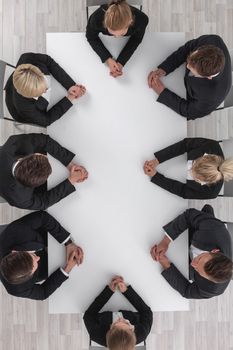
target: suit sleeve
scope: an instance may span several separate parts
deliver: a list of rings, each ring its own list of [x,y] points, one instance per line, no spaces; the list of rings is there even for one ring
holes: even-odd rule
[[[15,138],[15,142],[18,142],[22,147],[32,149],[32,153],[48,153],[52,156],[58,160],[65,166],[67,166],[71,161],[74,158],[75,154],[63,147],[57,142],[51,138],[47,135],[41,133],[41,134],[32,133],[30,134],[24,134],[13,136],[11,138],[11,143],[14,142],[14,138]]]
[[[200,118],[210,113],[209,108],[208,106],[208,110],[205,104],[205,103],[199,100],[191,100],[189,101],[179,96],[178,95],[167,88],[165,88],[158,98],[157,101],[165,105],[173,110],[177,113],[184,117],[185,117],[189,120],[193,120],[199,118]]]
[[[26,53],[21,56],[19,62],[18,60],[17,66],[22,63],[28,63],[35,64],[35,66],[37,62],[38,66],[40,63],[46,66],[48,70],[55,79],[67,90],[72,86],[76,84],[74,80],[67,74],[61,66],[48,55],[44,54],[36,53]]]
[[[170,192],[171,193],[176,195],[185,199],[212,199],[216,198],[221,188],[221,184],[213,185],[214,186],[202,185],[197,183],[193,180],[188,180],[187,183],[183,183],[177,180],[172,179],[165,176],[157,172],[151,179],[151,182]]]
[[[196,198],[199,194],[194,191],[189,191],[187,184],[181,182],[167,177],[157,172],[151,179],[151,182],[170,192],[171,193],[183,198],[186,199]]]
[[[58,160],[65,166],[67,166],[71,161],[74,157],[76,155],[72,152],[63,147],[57,142],[51,138],[47,135],[47,149],[46,149],[49,154]]]
[[[139,314],[140,320],[139,324],[136,325],[135,330],[135,331],[137,335],[137,342],[139,343],[145,340],[149,333],[150,332],[153,320],[153,316],[152,312],[150,308],[136,292],[131,286],[129,286],[126,291],[126,292],[122,294],[127,298],[129,302],[133,305],[138,312]]]
[[[189,54],[198,47],[199,40],[200,38],[196,39],[194,39],[189,41],[184,45],[180,47],[174,52],[165,59],[158,67],[159,68],[163,69],[167,74],[168,75],[181,65],[186,62],[186,60]]]
[[[15,191],[12,192],[12,195],[9,195],[9,202],[10,202],[15,206],[22,209],[35,210],[45,210],[49,207],[53,205],[73,192],[76,191],[75,186],[72,185],[68,179],[67,179],[62,182],[56,186],[49,190],[35,191],[32,193],[31,198],[23,201],[21,197],[19,198],[15,198]],[[14,199],[12,202],[12,198]]]
[[[102,63],[104,63],[107,59],[112,57],[111,53],[108,51],[99,37],[100,30],[99,25],[96,23],[104,19],[104,17],[102,13],[103,9],[99,8],[91,15],[88,21],[86,29],[86,36],[87,40],[93,49],[101,59]]]
[[[46,127],[48,126],[60,118],[74,105],[72,103],[66,96],[59,101],[51,108],[48,111],[44,110],[40,110],[35,106],[35,102],[33,101],[28,101],[23,105],[22,105],[18,111],[22,119],[18,121],[23,121],[23,122],[36,124],[42,126],[42,127]]]
[[[187,153],[195,149],[200,148],[208,142],[211,141],[218,143],[217,141],[209,140],[211,139],[201,138],[186,138],[182,140],[154,153],[155,157],[158,159],[159,163],[161,163],[168,160],[181,155],[187,152]]]
[[[48,213],[44,211],[36,211],[38,212],[31,213],[27,215],[20,219],[19,220],[23,222],[24,225],[30,226],[34,230],[42,229],[43,230],[39,232],[48,232],[60,243],[65,242],[66,238],[70,236],[70,233],[63,228],[60,224],[53,216]]]
[[[173,264],[171,264],[169,268],[164,270],[162,273],[162,275],[167,281],[171,286],[173,288],[181,294],[184,298],[191,299],[199,299],[210,298],[211,296],[207,293],[199,288],[197,284],[195,282],[191,283],[187,280]]]
[[[193,208],[189,209],[188,209],[180,215],[178,216],[173,220],[164,226],[163,227],[164,231],[172,238],[170,239],[174,240],[182,233],[187,229],[190,229],[197,230],[202,221],[206,220],[208,216],[208,214]]]
[[[98,318],[98,314],[102,307],[106,304],[113,294],[111,290],[107,285],[104,289],[97,297],[88,308],[84,314],[84,322],[89,333],[90,334],[97,334],[97,332],[99,326],[101,332],[101,325],[99,325]]]
[[[20,297],[32,299],[37,300],[44,300],[48,298],[48,297],[56,291],[56,289],[60,287],[62,283],[68,279],[68,277],[63,274],[60,269],[58,269],[53,273],[41,284],[35,284],[32,289],[29,290],[23,293]]]
[[[131,35],[127,43],[123,49],[122,50],[117,59],[117,63],[118,62],[124,66],[131,57],[139,45],[141,43],[145,33],[146,28],[148,24],[148,18],[145,14],[140,12],[140,16],[141,16],[139,27],[138,27],[133,35]]]

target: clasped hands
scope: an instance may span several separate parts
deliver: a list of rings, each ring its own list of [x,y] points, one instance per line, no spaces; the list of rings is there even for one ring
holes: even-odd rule
[[[75,85],[70,87],[68,91],[68,95],[67,97],[71,102],[76,99],[80,98],[82,96],[86,93],[86,88],[82,85],[77,84]]]
[[[156,169],[159,164],[159,162],[157,158],[154,159],[149,161],[147,161],[145,162],[143,167],[145,174],[151,177],[155,176],[157,171],[157,169]]]
[[[153,260],[159,262],[161,266],[165,269],[169,268],[170,266],[170,262],[165,253],[167,252],[169,244],[170,244],[171,240],[166,236],[164,236],[163,240],[157,245],[155,245],[151,248],[150,253]]]
[[[66,265],[64,269],[65,272],[70,273],[70,272],[76,265],[78,266],[83,263],[84,255],[82,248],[78,246],[72,242],[66,246]]]
[[[109,288],[114,292],[118,289],[121,293],[124,293],[127,289],[127,287],[122,276],[116,276],[114,277],[113,277],[109,284]]]
[[[120,76],[123,75],[123,66],[118,62],[117,62],[112,58],[108,58],[106,61],[107,64],[110,70],[110,75],[115,78]]]
[[[165,76],[166,74],[166,73],[163,69],[159,68],[154,71],[150,72],[150,73],[148,77],[148,84],[150,88],[151,88],[159,95],[164,91],[165,87],[161,80],[161,78]]]
[[[72,162],[70,162],[67,167],[67,168],[70,172],[70,174],[69,178],[68,178],[72,185],[76,184],[74,183],[79,183],[85,181],[88,177],[88,173],[86,169],[82,166],[76,164]]]

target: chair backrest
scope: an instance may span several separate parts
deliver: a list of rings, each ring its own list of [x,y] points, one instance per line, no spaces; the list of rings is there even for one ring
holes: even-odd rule
[[[111,1],[105,0],[86,0],[86,5],[87,7],[94,6],[101,6],[101,5],[109,3]],[[142,6],[143,2],[143,0],[127,0],[127,3],[131,5]]]
[[[106,4],[107,4],[111,1],[105,0],[86,0],[86,7],[87,21],[89,17],[89,13],[88,8],[92,6],[100,6]],[[139,6],[140,8],[140,10],[142,10],[143,0],[127,0],[127,3],[133,6]]]
[[[7,226],[8,225],[0,225],[0,235],[1,235],[3,231],[4,231]]]
[[[92,341],[90,340],[89,350],[108,350],[108,348],[98,345]],[[137,345],[135,349],[136,350],[146,350],[146,343],[144,340],[144,345]]]
[[[4,96],[3,91],[5,79],[5,74],[7,63],[1,60],[0,61],[0,118],[3,118],[4,116]]]
[[[0,118],[4,118],[5,116],[5,111],[4,106],[5,108],[4,97],[4,87],[7,80],[9,76],[7,76],[7,72],[9,73],[7,68],[11,67],[14,68],[15,68],[14,66],[2,60],[0,60]],[[12,73],[11,71],[9,75]]]
[[[91,346],[90,345],[89,350],[107,350],[107,348],[105,347],[95,346]],[[146,350],[146,345],[142,346],[136,346],[135,350]]]
[[[233,49],[230,49],[229,51],[231,59],[232,73],[232,86],[227,96],[224,101],[224,107],[229,107],[233,106]]]
[[[220,144],[224,154],[225,158],[233,158],[233,138],[227,140],[223,140]],[[233,180],[227,182],[225,182],[223,188],[224,188],[223,195],[227,197],[233,197]]]

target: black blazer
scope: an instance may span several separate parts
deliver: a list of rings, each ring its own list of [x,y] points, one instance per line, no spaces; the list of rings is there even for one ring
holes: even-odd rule
[[[85,324],[91,339],[102,346],[106,346],[106,335],[112,323],[112,312],[109,311],[105,312],[99,312],[105,304],[106,304],[113,294],[113,293],[107,285],[105,288],[93,302],[86,311],[84,315],[84,322]],[[145,340],[149,333],[152,325],[153,319],[153,315],[151,310],[134,290],[130,285],[126,292],[122,294],[128,299],[128,300],[139,312],[135,312],[120,310],[125,318],[129,320],[131,324],[135,326],[135,331],[137,342],[137,344]]]
[[[38,268],[32,276],[32,278],[26,282],[18,285],[8,283],[0,273],[1,280],[8,293],[14,296],[39,300],[43,300],[49,297],[67,278],[59,268],[53,273],[41,284],[36,284],[40,279],[41,271],[40,271],[47,262],[44,255],[40,255],[40,251],[46,248],[47,232],[48,232],[60,243],[64,242],[70,234],[50,215],[46,212],[41,211],[29,214],[11,223],[7,227],[2,233],[0,237],[0,256],[1,258],[9,254],[12,250],[23,251],[37,251],[41,258],[38,263]]]
[[[47,192],[46,184],[36,188],[27,187],[18,182],[12,174],[12,168],[15,162],[21,157],[35,153],[41,153],[45,154],[48,153],[61,162],[64,166],[68,165],[75,155],[75,154],[64,148],[47,135],[41,134],[23,134],[19,135],[10,136],[7,141],[0,149],[0,195],[11,205],[22,209],[39,210],[43,210],[59,201],[63,198],[75,191],[75,187],[71,184],[69,180],[67,179],[62,182]]]
[[[186,67],[186,71],[184,81],[187,92],[187,100],[181,98],[173,92],[166,88],[158,97],[157,101],[166,105],[179,114],[185,117],[189,120],[199,118],[209,114],[219,106],[225,98],[230,90],[232,82],[231,61],[227,47],[221,38],[216,35],[203,35],[196,39],[190,40],[183,46],[173,53],[164,61],[158,67],[166,71],[167,75],[172,72],[181,65],[186,62],[188,55],[203,45],[213,45],[222,49],[225,56],[225,65],[223,71],[217,76],[210,80],[206,78],[198,78],[193,76],[189,76],[189,71]]]
[[[189,243],[202,250],[210,251],[217,248],[226,256],[232,260],[232,244],[230,235],[225,226],[226,225],[214,216],[213,208],[206,204],[201,211],[194,209],[189,209],[169,223],[163,227],[166,233],[174,240],[184,231],[187,229],[189,230]],[[190,276],[192,276],[193,283],[190,283],[172,263],[171,266],[162,272],[163,277],[168,281],[168,283],[184,297],[190,299],[195,299],[210,298],[222,294],[227,287],[230,281],[222,283],[215,283],[199,275],[190,264]]]
[[[13,82],[13,73],[8,80],[5,87],[6,92],[6,96],[5,98],[8,109],[13,118],[18,121],[24,123],[31,123],[46,127],[61,117],[71,108],[72,104],[67,97],[63,98],[51,108],[47,112],[48,101],[41,96],[37,100],[33,98],[27,98],[19,94],[14,87]],[[20,56],[17,66],[24,64],[31,64],[37,67],[46,75],[51,75],[67,90],[72,86],[76,84],[70,76],[49,56],[44,54],[30,53],[26,53]]]
[[[108,31],[104,26],[104,16],[107,9],[109,5],[103,5],[96,10],[90,17],[87,24],[86,31],[86,37],[89,43],[93,49],[99,56],[103,64],[107,59],[112,57],[111,53],[107,49],[104,45],[99,37],[99,33],[106,35],[111,35]],[[116,59],[116,61],[124,66],[131,57],[141,42],[143,38],[149,20],[147,15],[142,12],[134,7],[130,6],[134,17],[134,22],[132,26],[130,26],[125,36],[130,36],[129,40]]]
[[[224,158],[224,156],[220,146],[218,142],[214,140],[202,138],[185,138],[183,140],[154,153],[155,156],[158,160],[160,164],[165,161],[178,156],[186,152],[188,160],[194,160],[204,155],[205,153],[218,155]],[[186,184],[180,182],[166,177],[158,172],[150,180],[155,184],[174,194],[187,199],[212,199],[217,197],[220,191],[223,184],[223,179],[214,184],[210,185],[202,185],[194,180],[187,180]]]

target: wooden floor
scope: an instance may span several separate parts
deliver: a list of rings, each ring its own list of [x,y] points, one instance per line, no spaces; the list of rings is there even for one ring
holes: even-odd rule
[[[81,315],[48,315],[48,302],[38,302],[9,297],[4,289],[0,287],[0,308],[1,312],[0,323],[0,350],[83,350],[88,349],[88,338],[83,324]],[[45,52],[45,32],[85,31],[86,22],[85,1],[79,0],[0,0],[0,57],[10,63],[15,63],[21,53],[28,51]],[[148,350],[233,350],[233,288],[232,283],[223,296],[209,300],[195,301],[190,302],[191,308],[189,312],[173,312],[155,313],[152,331],[147,341]],[[145,0],[143,8],[150,18],[149,31],[185,31],[187,39],[208,33],[216,33],[222,36],[229,47],[233,49],[233,0]],[[7,204],[1,204],[0,209],[0,223],[7,223],[24,214],[23,210],[13,209]],[[0,122],[1,143],[12,133],[21,133],[25,128],[14,129],[12,123]],[[228,209],[228,213],[233,221],[233,211]],[[216,202],[225,216],[224,207]]]

